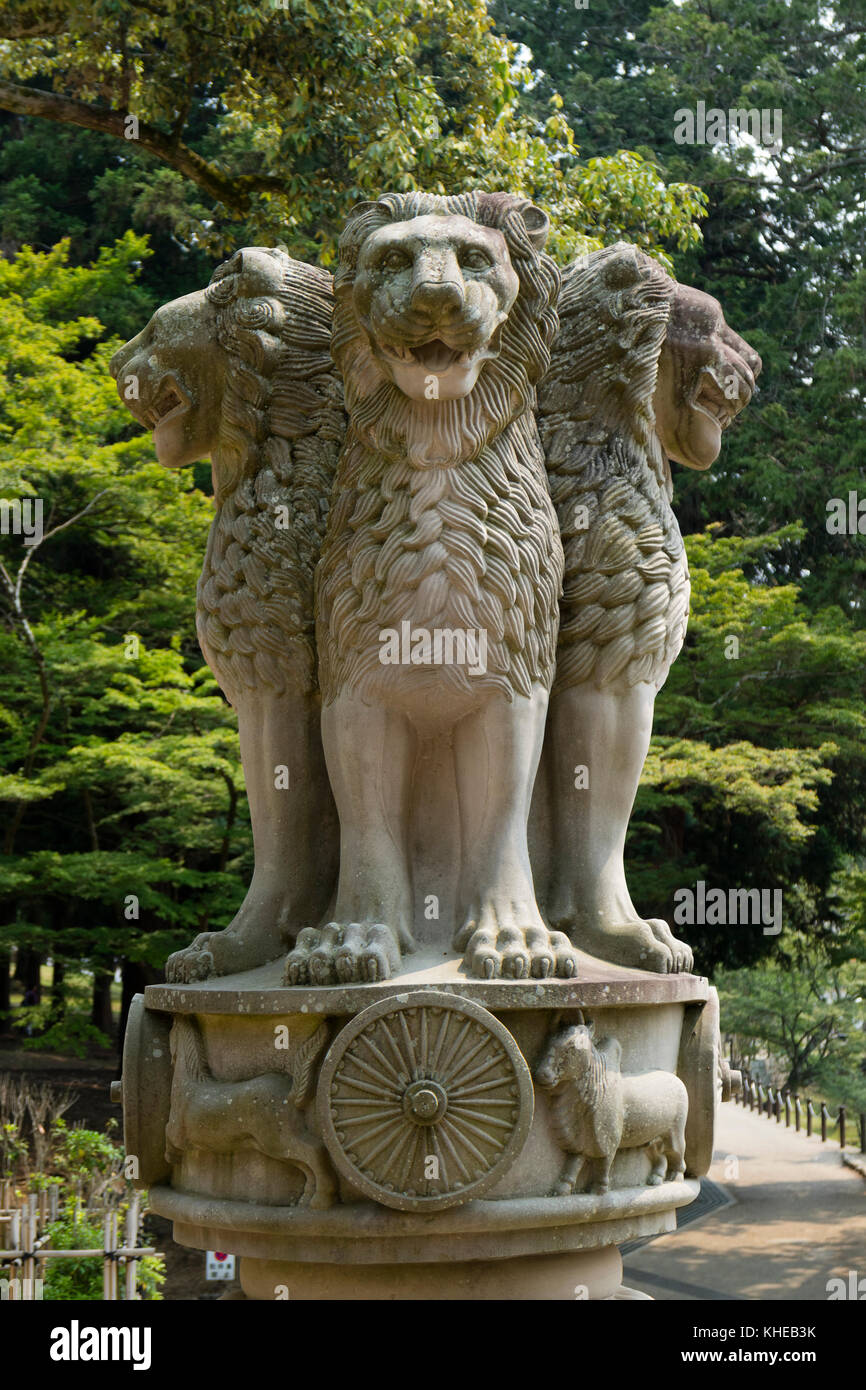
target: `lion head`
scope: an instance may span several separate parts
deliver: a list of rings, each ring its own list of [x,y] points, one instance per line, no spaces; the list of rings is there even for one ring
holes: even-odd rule
[[[722,433],[751,400],[762,364],[759,355],[727,325],[721,306],[711,295],[692,287],[677,284],[671,299],[667,329],[659,361],[653,404],[656,432],[666,457],[694,469],[708,469],[720,453]]]
[[[557,662],[557,690],[589,681],[662,684],[685,636],[690,581],[682,539],[671,504],[672,483],[669,459],[703,470],[719,455],[722,432],[750,400],[761,364],[758,355],[726,325],[720,305],[706,293],[677,284],[657,262],[631,245],[620,243],[582,257],[564,273],[559,309],[561,325],[549,372],[539,392],[539,425],[566,558]]]
[[[722,432],[750,401],[762,363],[757,353],[727,326],[720,303],[702,291],[676,283],[656,261],[630,244],[619,243],[580,258],[565,272],[559,306],[562,327],[551,368],[542,390],[542,415],[566,419],[570,444],[603,445],[616,437],[627,451],[647,458],[654,473],[670,489],[669,459],[696,469],[707,469],[719,455]]]
[[[299,660],[308,684],[314,668],[313,623],[313,577],[325,528],[329,495],[345,427],[340,386],[329,354],[334,301],[328,273],[291,259],[283,251],[252,247],[242,249],[215,271],[207,288],[160,307],[142,332],[116,353],[111,364],[121,398],[141,424],[152,430],[157,457],[167,467],[178,468],[200,459],[211,458],[217,511],[199,586],[198,625],[202,649],[230,700],[242,689],[264,684],[283,688],[291,663]]]
[[[534,405],[534,385],[546,371],[557,324],[555,305],[560,279],[553,261],[541,252],[548,230],[548,217],[525,199],[510,194],[477,192],[447,197],[418,193],[388,194],[354,209],[341,238],[339,266],[334,283],[336,303],[332,352],[343,375],[349,419],[366,444],[388,458],[407,456],[415,466],[444,466],[472,458],[514,418]]]
[[[295,261],[279,250],[247,246],[215,270],[208,287],[159,307],[143,331],[118,351],[110,363],[122,400],[142,425],[152,430],[157,457],[165,467],[176,468],[209,457],[215,465],[215,490],[218,503],[244,477],[254,471],[268,433],[291,439],[316,428],[315,407],[324,405],[313,389],[298,393],[299,383],[333,375],[329,355],[333,308],[331,278],[323,270]]]

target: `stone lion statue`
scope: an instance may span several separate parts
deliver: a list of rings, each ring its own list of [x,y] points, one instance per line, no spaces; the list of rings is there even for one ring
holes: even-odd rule
[[[683,542],[672,508],[671,460],[696,469],[708,469],[720,452],[722,432],[750,400],[761,365],[760,357],[726,325],[720,304],[704,292],[675,283],[652,258],[621,242],[583,258],[566,271],[558,307],[561,325],[549,372],[540,388],[538,421],[565,554],[565,572],[558,646],[544,757],[544,779],[550,800],[552,847],[547,919],[582,949],[605,960],[664,973],[691,969],[692,954],[661,919],[643,920],[629,897],[623,863],[625,836],[651,733],[655,697],[682,645],[688,617],[689,577]]]
[[[207,289],[160,307],[142,332],[118,351],[111,364],[121,398],[139,421],[152,430],[158,461],[173,469],[209,456],[212,461],[216,509],[197,593],[197,628],[203,654],[236,713],[254,837],[255,871],[246,898],[232,923],[224,931],[204,933],[167,962],[168,980],[187,981],[244,970],[283,955],[300,921],[321,920],[336,876],[337,828],[321,747],[313,617],[313,576],[325,530],[329,495],[345,427],[340,383],[330,358],[333,301],[330,275],[276,250],[244,248],[216,270]]]
[[[343,376],[349,427],[340,461],[317,581],[317,634],[323,702],[322,737],[341,827],[340,884],[331,922],[301,932],[285,966],[289,983],[385,979],[398,970],[402,952],[413,950],[413,894],[408,832],[412,796],[425,794],[423,779],[413,778],[417,741],[433,734],[452,743],[459,811],[460,861],[456,946],[470,972],[483,977],[571,976],[577,957],[565,934],[548,931],[536,905],[526,839],[528,808],[541,748],[554,665],[563,556],[535,423],[535,385],[546,369],[557,325],[558,270],[543,250],[548,218],[525,199],[506,194],[469,193],[451,197],[391,193],[353,210],[340,241],[332,354]]]

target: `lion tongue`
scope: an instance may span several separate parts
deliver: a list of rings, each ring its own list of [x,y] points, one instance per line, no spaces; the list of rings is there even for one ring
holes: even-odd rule
[[[441,340],[436,339],[414,349],[414,355],[421,364],[433,372],[440,372],[446,370],[452,363],[458,354]]]

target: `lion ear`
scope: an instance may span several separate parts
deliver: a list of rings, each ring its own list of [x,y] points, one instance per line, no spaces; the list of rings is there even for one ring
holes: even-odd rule
[[[375,211],[383,212],[382,204],[376,201],[365,200],[355,204],[351,209],[347,217],[347,223],[353,221],[367,213]]]
[[[550,220],[547,214],[540,208],[533,204],[528,204],[521,213],[529,240],[536,251],[541,251],[546,242],[550,227]]]

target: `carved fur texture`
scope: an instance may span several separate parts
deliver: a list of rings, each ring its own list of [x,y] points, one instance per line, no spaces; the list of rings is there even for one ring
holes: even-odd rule
[[[321,269],[292,260],[284,252],[256,250],[254,272],[245,266],[243,251],[215,270],[207,294],[219,310],[218,343],[228,360],[218,448],[214,452],[214,478],[217,510],[198,587],[197,624],[202,651],[233,704],[243,690],[265,685],[281,693],[289,686],[306,690],[314,687],[316,663],[313,609],[314,573],[325,531],[329,498],[345,427],[341,386],[330,357],[333,304],[331,277]]]
[[[550,258],[535,249],[520,212],[528,202],[506,194],[471,193],[447,198],[415,193],[386,195],[353,214],[343,235],[335,284],[334,357],[343,374],[350,428],[341,460],[317,584],[321,681],[325,701],[347,688],[367,697],[407,678],[405,669],[380,663],[380,632],[410,620],[414,629],[485,629],[488,643],[485,675],[470,675],[462,664],[412,670],[412,681],[478,693],[495,687],[510,699],[514,691],[529,696],[533,681],[551,684],[563,558],[534,416],[535,384],[546,370],[557,323],[558,271]],[[416,401],[405,396],[380,368],[353,306],[353,286],[359,251],[367,235],[385,225],[444,211],[501,230],[521,288],[501,331],[501,355],[485,363],[470,395],[454,400]]]
[[[584,257],[565,272],[559,306],[561,326],[549,372],[539,391],[539,426],[565,553],[565,566],[555,690],[591,681],[598,686],[645,681],[661,686],[684,641],[689,604],[689,578],[683,542],[671,505],[671,473],[653,431],[652,398],[675,285],[656,262],[632,246],[620,243]]]

